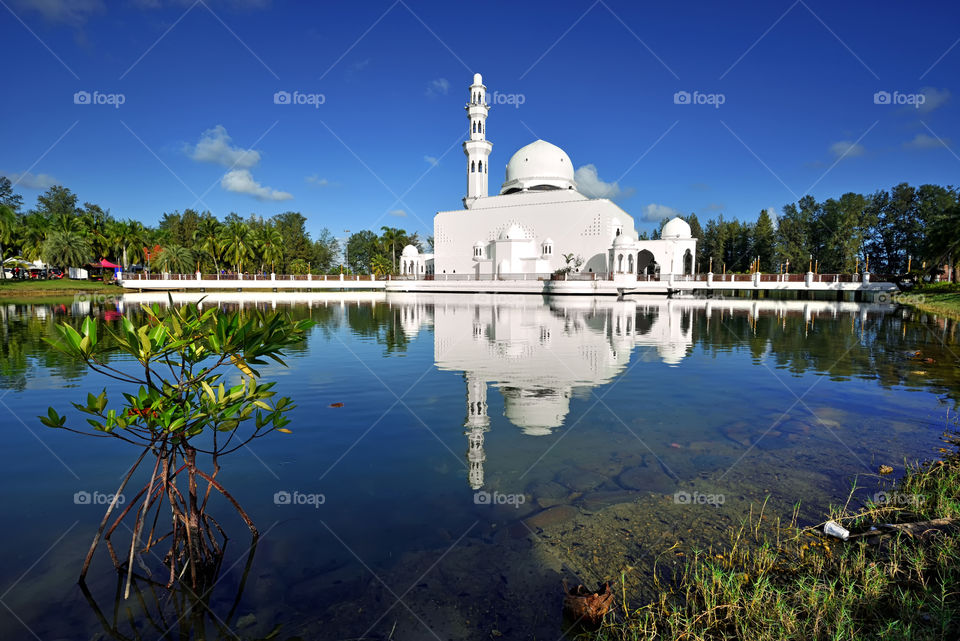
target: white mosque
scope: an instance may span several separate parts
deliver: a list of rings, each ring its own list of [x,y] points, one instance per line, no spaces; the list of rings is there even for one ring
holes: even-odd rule
[[[463,201],[464,209],[438,212],[434,219],[434,254],[420,254],[413,245],[403,248],[400,271],[406,277],[423,278],[525,279],[530,276],[546,277],[569,265],[565,255],[580,261],[579,274],[596,274],[590,278],[609,278],[615,275],[684,275],[693,273],[696,242],[687,223],[678,217],[666,222],[659,240],[639,240],[632,217],[607,198],[591,198],[578,192],[573,162],[561,148],[539,139],[519,149],[507,163],[504,182],[498,195],[487,195],[492,144],[486,137],[489,108],[481,75],[475,73],[466,110],[470,125],[470,138],[462,144],[466,157],[467,193]]]

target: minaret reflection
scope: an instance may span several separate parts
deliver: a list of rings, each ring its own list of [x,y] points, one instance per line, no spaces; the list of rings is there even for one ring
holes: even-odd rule
[[[468,442],[467,458],[468,464],[468,482],[473,490],[478,490],[483,486],[484,478],[483,464],[485,460],[484,445],[484,433],[489,430],[489,420],[486,401],[487,389],[486,381],[477,378],[468,373],[466,377],[467,387],[467,416],[464,426],[468,429],[463,433],[467,436]]]

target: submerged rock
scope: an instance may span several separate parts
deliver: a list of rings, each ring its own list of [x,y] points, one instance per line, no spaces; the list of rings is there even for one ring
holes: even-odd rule
[[[569,521],[576,517],[580,512],[574,507],[569,505],[559,505],[542,511],[523,520],[521,527],[525,526],[534,532],[540,529],[546,529]]]
[[[571,490],[578,492],[587,492],[595,489],[607,481],[607,477],[596,472],[579,468],[571,467],[563,470],[557,474],[556,480]]]
[[[676,482],[658,467],[644,466],[637,466],[625,470],[618,478],[619,485],[628,490],[632,490],[666,494],[674,492],[676,488]]]
[[[578,505],[585,510],[593,512],[604,508],[613,505],[625,503],[632,503],[637,497],[637,492],[629,490],[615,490],[611,491],[594,492],[585,495],[578,501]]]

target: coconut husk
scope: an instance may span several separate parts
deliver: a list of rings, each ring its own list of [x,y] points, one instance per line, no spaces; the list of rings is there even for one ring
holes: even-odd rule
[[[613,604],[613,594],[610,582],[603,583],[597,590],[591,591],[580,583],[571,589],[564,579],[563,584],[565,593],[563,604],[564,614],[575,621],[592,626],[598,626]]]

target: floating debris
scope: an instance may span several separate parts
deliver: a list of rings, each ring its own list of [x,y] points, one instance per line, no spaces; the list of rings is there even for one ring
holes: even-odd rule
[[[595,591],[591,591],[584,586],[579,584],[571,589],[564,579],[563,584],[565,592],[563,603],[564,614],[577,622],[598,627],[609,610],[613,602],[613,595],[610,582],[606,582]]]
[[[824,533],[828,535],[846,541],[850,535],[850,531],[843,527],[831,519],[824,524]]]
[[[329,407],[334,408],[340,408],[344,406],[344,402],[337,402],[329,404]]]
[[[890,466],[886,465],[880,465],[879,469],[879,473],[883,475],[889,474],[893,472],[894,468]]]

